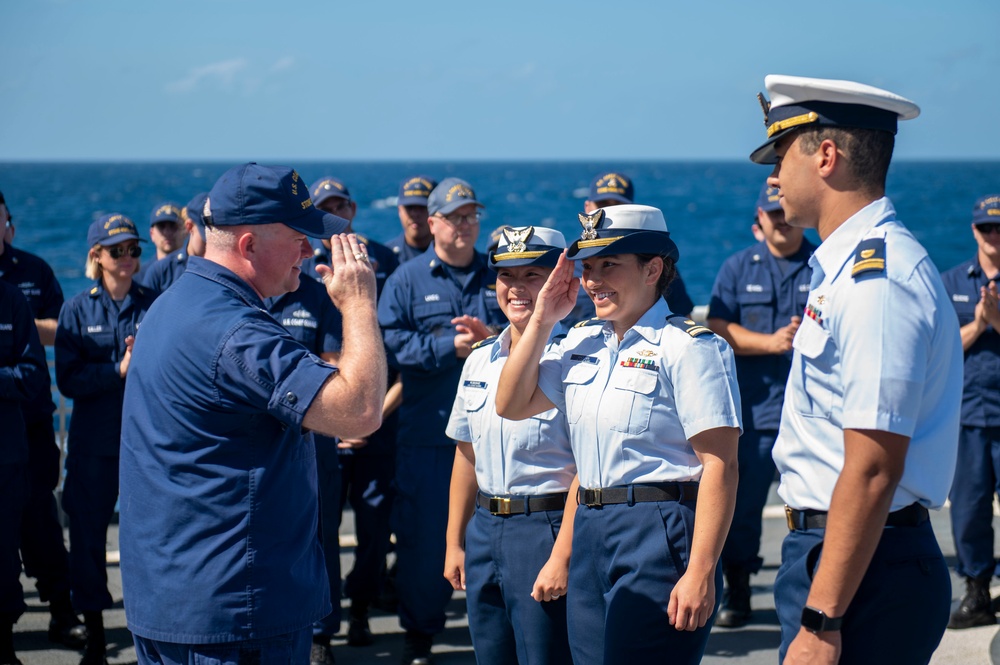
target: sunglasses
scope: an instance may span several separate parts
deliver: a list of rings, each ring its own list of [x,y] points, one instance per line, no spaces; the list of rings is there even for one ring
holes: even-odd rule
[[[976,224],[975,226],[977,230],[980,234],[986,235],[992,233],[996,233],[1000,232],[1000,222],[995,223],[990,223]]]
[[[108,247],[105,248],[112,259],[121,259],[126,253],[133,258],[139,258],[142,252],[142,248],[138,245],[133,245],[126,247],[119,245]]]

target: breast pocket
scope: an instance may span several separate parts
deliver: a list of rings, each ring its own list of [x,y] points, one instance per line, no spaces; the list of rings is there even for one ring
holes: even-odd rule
[[[765,292],[747,292],[739,294],[737,298],[740,308],[740,325],[754,332],[771,332],[772,323],[773,301],[771,291]]]
[[[488,394],[486,390],[480,389],[466,389],[465,394],[464,405],[471,435],[472,443],[479,441],[482,436],[487,424],[487,420],[492,414],[493,409],[492,404],[487,408],[487,401]]]
[[[598,365],[584,362],[580,362],[570,367],[564,378],[565,390],[565,399],[568,423],[578,423],[583,413],[588,407],[587,392],[593,382],[598,370]],[[596,405],[590,405],[592,409]]]
[[[115,337],[112,331],[87,334],[83,334],[83,346],[87,361],[98,361],[109,362],[114,360],[116,356],[115,349]]]
[[[553,408],[536,415],[530,419],[527,441],[527,449],[532,450],[538,449],[545,442],[551,438],[553,428],[559,425],[558,419],[562,417],[558,409]]]
[[[455,317],[449,302],[434,301],[415,304],[413,308],[414,319],[419,330],[428,333],[432,333],[438,336],[453,332],[454,328],[450,321]]]
[[[801,365],[792,369],[802,373],[800,379],[803,390],[794,392],[792,402],[795,410],[803,415],[817,417],[829,417],[832,411],[834,396],[833,384],[834,378],[833,367],[835,360],[835,351],[829,332],[811,318],[805,317],[793,340],[793,347],[802,357]]]
[[[613,390],[612,397],[615,401],[619,415],[614,421],[611,428],[616,431],[631,434],[640,434],[648,429],[653,401],[658,382],[658,374],[647,370],[633,369],[619,372],[612,379],[610,386]]]

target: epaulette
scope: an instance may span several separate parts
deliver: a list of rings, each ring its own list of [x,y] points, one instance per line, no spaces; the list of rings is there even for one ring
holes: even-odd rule
[[[869,238],[862,240],[856,248],[853,267],[851,273],[852,277],[871,272],[878,273],[884,273],[886,268],[885,261],[886,250],[884,237],[878,238]]]
[[[710,329],[697,323],[693,320],[679,315],[673,315],[665,319],[668,323],[680,329],[692,337],[696,337],[705,334],[715,334]]]
[[[93,297],[94,296],[96,296],[99,292],[99,286],[95,286],[89,291],[89,295]]]
[[[475,350],[481,347],[489,345],[493,343],[497,339],[499,335],[494,335],[479,341],[472,345],[471,349]]]
[[[580,328],[591,325],[598,325],[604,322],[599,318],[595,317],[590,319],[584,320],[577,323],[572,327],[576,328]]]

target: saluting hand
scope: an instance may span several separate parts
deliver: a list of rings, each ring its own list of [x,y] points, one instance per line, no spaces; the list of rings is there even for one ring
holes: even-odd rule
[[[374,309],[376,296],[376,281],[374,271],[367,257],[367,248],[359,242],[355,234],[339,234],[331,237],[331,261],[330,266],[319,264],[316,269],[334,305],[341,311],[354,305],[360,304]]]
[[[571,312],[575,306],[579,291],[580,279],[574,276],[573,262],[566,257],[567,249],[560,256],[555,267],[549,276],[536,299],[535,308],[531,318],[544,324],[555,325]]]

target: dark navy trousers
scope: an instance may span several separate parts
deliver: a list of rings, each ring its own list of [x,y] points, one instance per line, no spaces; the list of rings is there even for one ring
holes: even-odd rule
[[[300,665],[309,661],[311,644],[310,629],[255,640],[212,644],[183,644],[157,641],[133,635],[138,665]]]
[[[495,516],[478,505],[466,531],[465,553],[466,591],[470,631],[478,665],[508,665],[514,663],[538,665],[572,665],[567,633],[566,597],[547,602],[537,602],[530,595],[538,573],[548,560],[562,521],[563,510],[540,511],[525,515]]]
[[[751,573],[758,573],[764,561],[759,555],[762,527],[762,512],[766,503],[770,486],[775,477],[776,468],[772,458],[772,451],[778,431],[770,430],[759,431],[746,430],[739,439],[738,452],[739,480],[732,524],[722,552],[721,559],[724,568],[739,568]]]
[[[989,579],[1000,572],[994,549],[993,510],[993,496],[1000,492],[1000,427],[983,428],[963,426],[960,431],[957,465],[954,482],[949,496],[951,504],[950,515],[958,562],[957,571],[959,575],[972,578]]]
[[[392,504],[391,485],[394,473],[394,457],[390,454],[354,454],[339,454],[341,477],[340,507],[342,515],[343,507],[349,502],[353,510],[357,540],[353,567],[344,580],[344,595],[354,602],[368,605],[380,595],[385,559],[390,547],[390,520]]]
[[[67,459],[63,499],[63,508],[69,518],[70,550],[69,555],[72,602],[77,611],[98,611],[111,608],[114,602],[107,586],[106,553],[107,533],[118,497],[119,481],[119,457],[78,454],[70,454]]]
[[[840,662],[855,665],[897,663],[916,665],[928,662],[939,643],[948,622],[951,600],[951,586],[948,570],[929,521],[915,527],[886,527],[861,584],[845,615],[842,627],[843,647]],[[791,531],[782,544],[782,562],[775,584],[775,602],[782,631],[778,662],[782,662],[790,644],[800,630],[802,612],[821,556],[824,530]]]
[[[331,438],[316,436],[316,447],[320,519],[319,523],[320,537],[324,555],[329,583],[332,613],[313,624],[312,633],[315,638],[324,638],[328,640],[339,631],[341,620],[341,576],[339,536],[341,505],[341,476],[336,441]]]
[[[21,561],[19,554],[20,530],[24,505],[28,490],[28,476],[25,463],[0,464],[0,622],[15,623],[26,608],[23,598],[23,590],[20,583]]]
[[[414,630],[430,634],[440,633],[445,627],[445,609],[452,596],[452,588],[443,575],[451,473],[455,454],[455,446],[422,446],[400,445],[396,452],[396,473],[393,481],[394,497],[391,522],[396,538],[396,585],[399,598],[398,610],[401,626],[406,630]]]
[[[569,635],[574,664],[593,665],[616,663],[670,663],[674,665],[695,664],[701,661],[722,593],[722,570],[717,566],[715,608],[706,626],[694,631],[678,631],[669,624],[667,614],[670,593],[686,569],[694,525],[695,502],[666,501],[611,505],[595,508],[580,506],[576,511],[567,603]]]

